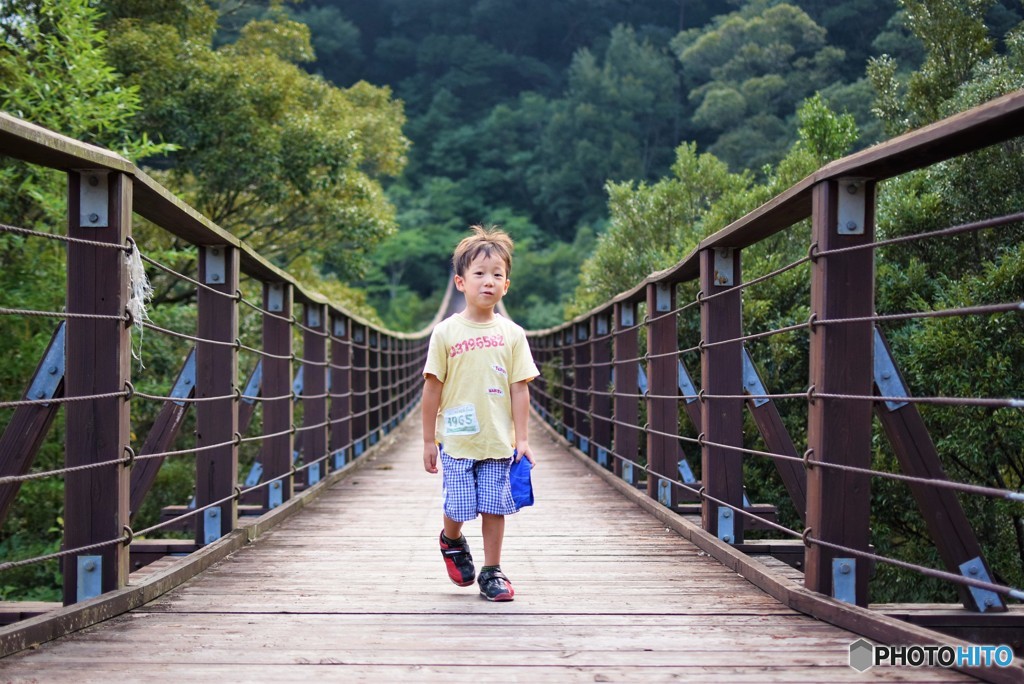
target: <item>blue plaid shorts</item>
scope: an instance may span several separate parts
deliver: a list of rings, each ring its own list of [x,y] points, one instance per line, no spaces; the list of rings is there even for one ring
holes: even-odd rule
[[[510,515],[516,513],[517,509],[512,497],[509,474],[512,458],[479,460],[454,458],[446,453],[441,447],[440,451],[443,481],[443,504],[444,514],[453,521],[464,522],[475,519],[479,513],[499,515]]]

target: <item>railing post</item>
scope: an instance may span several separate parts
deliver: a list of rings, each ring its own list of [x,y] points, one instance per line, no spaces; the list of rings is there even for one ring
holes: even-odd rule
[[[303,430],[303,456],[305,468],[305,483],[307,487],[314,485],[324,477],[328,469],[326,460],[316,461],[323,458],[327,452],[327,428],[325,424],[327,417],[326,384],[327,331],[326,310],[322,304],[306,303],[304,307],[305,323],[306,327],[303,331],[303,357],[306,362],[303,372],[304,384],[303,392],[307,397],[303,402],[303,426],[309,429]]]
[[[335,314],[332,323],[332,335],[330,343],[331,402],[330,407],[331,428],[330,433],[330,450],[333,456],[333,468],[338,469],[351,459],[351,352],[351,341],[348,329],[348,318],[340,314]]]
[[[591,376],[592,372],[589,327],[588,323],[579,323],[572,326],[575,328],[574,357],[575,399],[574,399],[577,439],[576,443],[583,452],[591,457],[592,451],[590,445],[591,435],[591,423],[589,413],[591,402]]]
[[[807,481],[808,537],[863,551],[869,550],[870,476],[813,466],[817,463],[830,463],[869,468],[871,463],[872,403],[865,400],[813,399],[814,393],[872,396],[873,327],[871,321],[828,325],[828,320],[872,316],[874,305],[874,271],[872,250],[864,249],[830,256],[826,251],[872,243],[874,231],[874,183],[849,178],[819,183],[813,189],[812,241],[820,255],[814,259],[811,282],[811,327],[809,356],[811,395],[808,417],[809,468]],[[806,550],[805,583],[808,588],[863,607],[868,604],[869,563],[854,556],[813,543]]]
[[[743,376],[742,343],[738,339],[742,333],[740,282],[740,250],[720,248],[701,251],[700,255],[702,352],[701,357],[701,385],[704,395],[729,395],[737,398],[705,398],[701,408],[701,431],[706,442],[739,448],[743,448]],[[704,443],[702,447],[702,481],[706,494],[743,510],[742,452]],[[702,524],[705,530],[728,543],[737,544],[743,541],[744,516],[729,508],[704,498],[702,505]],[[727,340],[737,341],[709,347],[703,345]]]
[[[66,328],[65,396],[71,397],[124,392],[130,377],[131,352],[129,331],[123,319],[128,303],[128,277],[124,251],[70,242],[67,247],[67,313],[113,316],[117,319],[86,319],[69,317]],[[67,473],[65,481],[64,548],[72,549],[122,538],[129,521],[129,470],[120,464]],[[69,172],[68,229],[69,237],[123,246],[131,233],[132,179],[124,174],[104,171]],[[121,396],[112,398],[66,403],[65,467],[74,467],[126,458],[130,437],[129,403]],[[124,586],[129,576],[129,549],[124,543],[119,543],[63,557],[63,603],[69,605]]]
[[[591,376],[590,385],[593,391],[590,402],[591,424],[590,429],[592,442],[591,455],[606,469],[612,464],[607,451],[611,448],[611,398],[608,393],[611,379],[611,365],[612,351],[609,314],[606,310],[590,319],[591,331]]]
[[[263,348],[268,355],[263,360],[262,380],[263,410],[263,445],[262,449],[263,481],[267,483],[262,492],[264,507],[269,510],[291,499],[294,492],[294,478],[291,472],[295,437],[293,432],[294,404],[290,396],[293,390],[293,337],[292,333],[293,285],[283,282],[264,284],[264,309],[270,313],[263,316]]]
[[[637,307],[634,302],[623,301],[614,303],[614,382],[615,390],[613,413],[615,421],[614,438],[614,451],[617,456],[614,460],[614,473],[632,485],[636,485],[638,478],[634,467],[639,450],[639,386],[638,379],[639,329],[637,325]]]
[[[678,392],[677,381],[678,341],[675,285],[664,281],[647,284],[647,301],[648,360],[647,437],[647,494],[667,507],[673,508],[679,500],[676,475],[680,450],[678,444]]]
[[[368,330],[366,325],[353,323],[352,328],[353,345],[352,350],[352,421],[353,457],[358,457],[362,455],[367,447],[368,419],[367,415],[368,359]]]
[[[196,453],[196,507],[200,508],[218,501],[222,502],[204,511],[195,521],[197,545],[209,544],[233,530],[237,517],[237,499],[222,500],[232,495],[238,479],[238,444],[234,441],[238,435],[237,398],[237,349],[234,344],[238,337],[238,313],[235,295],[238,290],[239,274],[239,250],[223,245],[199,247],[199,281],[207,287],[198,287],[197,300],[198,316],[197,335],[200,339],[196,348],[196,398],[223,397],[212,401],[201,401],[196,404],[196,444],[198,448],[216,445],[222,446]]]
[[[559,344],[562,350],[561,357],[562,368],[561,372],[562,384],[561,390],[562,410],[562,420],[567,440],[571,443],[575,443],[575,415],[574,404],[575,396],[574,389],[575,381],[574,334],[572,326],[567,326],[559,335]]]
[[[371,329],[369,333],[369,344],[367,365],[368,391],[368,410],[369,408],[367,427],[369,445],[373,445],[378,441],[381,424],[380,390],[381,386],[381,345],[380,336],[377,330]]]

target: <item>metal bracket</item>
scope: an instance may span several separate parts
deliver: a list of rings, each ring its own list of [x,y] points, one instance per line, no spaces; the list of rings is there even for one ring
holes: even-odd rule
[[[79,223],[80,227],[102,228],[109,227],[109,172],[101,170],[84,170],[79,172],[81,180],[79,198],[80,210]]]
[[[369,442],[370,446],[375,445],[379,440],[380,436],[379,431],[374,431],[369,434]]]
[[[882,396],[897,397],[909,397],[893,361],[887,350],[879,330],[875,327],[874,336],[873,373],[875,382]],[[886,405],[891,412],[904,406],[909,402],[899,402],[885,401]]]
[[[833,589],[833,598],[852,604],[856,604],[856,558],[833,558],[832,563]]]
[[[597,452],[597,461],[600,466],[607,468],[609,465],[609,460],[607,451],[602,447],[598,447]]]
[[[375,331],[371,331],[369,337],[369,346],[374,349],[378,348],[378,333]]]
[[[281,480],[277,480],[269,484],[268,499],[269,508],[273,509],[283,504],[283,484]]]
[[[696,484],[696,479],[686,459],[685,458],[681,458],[678,463],[678,470],[683,482],[687,484]]]
[[[589,331],[586,325],[581,323],[577,325],[577,340],[582,341],[587,340],[589,336]]]
[[[656,285],[656,311],[663,312],[667,312],[671,310],[671,285],[663,282],[658,282]]]
[[[344,338],[347,333],[347,319],[343,317],[334,318],[333,327],[333,333],[335,337]]]
[[[606,314],[602,314],[597,316],[596,321],[596,333],[599,335],[604,335],[608,333],[609,329],[609,322],[608,318]]]
[[[355,342],[360,343],[364,342],[364,329],[361,327],[355,327],[353,331],[353,338]]]
[[[622,479],[630,485],[635,485],[636,483],[634,477],[634,467],[632,462],[628,461],[623,461],[621,471],[622,469]]]
[[[563,340],[566,345],[570,345],[574,342],[572,329],[571,327],[564,330],[563,335]]]
[[[566,440],[571,444],[575,443],[575,432],[571,429],[567,428],[566,433]]]
[[[734,285],[734,261],[732,248],[716,248],[714,251],[714,284],[717,286],[730,286]]]
[[[208,246],[203,249],[205,270],[205,284],[223,285],[226,281],[226,249],[222,246]]]
[[[638,364],[638,387],[642,395],[648,392],[648,383],[647,376],[645,372],[642,364]]]
[[[180,399],[187,398],[194,388],[196,380],[196,365],[195,348],[191,348],[184,365],[173,388],[170,393],[170,397]],[[174,403],[180,406],[184,406],[186,402],[182,401],[175,401]]]
[[[255,366],[247,384],[244,393],[248,397],[255,397],[259,396],[262,378],[262,359],[260,359]],[[253,398],[244,398],[241,400],[253,405],[257,401]]]
[[[299,400],[302,394],[304,386],[303,377],[303,373],[305,366],[300,365],[293,381],[292,389],[295,396],[296,394],[295,401]]]
[[[866,194],[864,180],[856,178],[839,178],[837,233],[841,235],[863,235],[865,231],[866,214],[865,203]]]
[[[59,325],[52,343],[27,392],[26,399],[31,400],[52,399],[55,395],[57,387],[64,376],[65,366],[65,334],[66,326],[63,320]]]
[[[306,310],[306,319],[307,317],[306,325],[311,328],[318,328],[321,326],[322,310],[322,306],[318,305],[313,305],[307,304],[305,308]]]
[[[366,448],[365,444],[365,440],[360,440],[356,442],[354,449],[355,457],[359,457],[364,453]]]
[[[697,392],[687,371],[681,362],[677,360],[678,372],[678,386],[684,397],[687,404],[697,400]]]
[[[285,287],[284,283],[268,283],[267,300],[267,306],[269,311],[274,312],[284,312],[284,293]]]
[[[260,483],[263,472],[263,465],[258,461],[253,463],[244,483],[246,487],[252,487]]]
[[[633,307],[631,306],[623,306],[620,310],[620,323],[622,327],[630,327],[634,325],[635,315]]]
[[[307,480],[308,485],[311,486],[317,483],[321,480],[320,469],[320,463],[314,463],[309,466],[307,470],[308,473]]]
[[[984,612],[988,609],[1003,606],[997,593],[978,587],[968,585],[971,594],[980,612]],[[976,557],[959,565],[959,568],[963,576],[982,581],[992,582],[980,557]]]
[[[76,595],[78,603],[98,596],[102,593],[102,556],[96,555],[84,555],[76,557],[77,563],[77,572]]]
[[[657,494],[659,503],[667,507],[672,507],[672,497],[671,482],[663,478],[658,480],[658,492]]]
[[[589,455],[589,440],[587,437],[580,435],[579,438],[579,449],[584,453]]]
[[[345,465],[346,461],[346,449],[340,449],[333,454],[334,462],[334,469],[340,469]]]
[[[221,536],[221,507],[212,507],[204,510],[204,539],[206,544],[212,543],[218,540]]]
[[[723,506],[719,506],[718,511],[718,516],[717,535],[720,540],[730,544],[734,543],[734,524],[735,520],[733,510]]]
[[[752,361],[746,348],[744,346],[743,351],[743,378],[744,388],[750,395],[766,395],[767,392]],[[769,402],[769,398],[764,397],[752,399],[754,406],[759,407]]]

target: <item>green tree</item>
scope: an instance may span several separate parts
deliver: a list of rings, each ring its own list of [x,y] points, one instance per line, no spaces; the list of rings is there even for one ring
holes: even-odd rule
[[[600,61],[590,50],[583,49],[575,57],[569,71],[569,87],[565,98],[558,102],[543,138],[543,171],[531,179],[536,202],[550,225],[571,226],[599,218],[604,213],[598,192],[607,180],[645,179],[660,174],[668,163],[675,142],[674,129],[678,80],[671,58],[648,41],[641,40],[631,27],[619,26],[612,31],[607,50]]]
[[[785,120],[802,100],[832,83],[844,58],[843,50],[827,43],[826,31],[801,9],[789,4],[776,4],[767,0],[754,0],[739,11],[717,17],[707,29],[695,28],[680,33],[671,43],[682,64],[683,84],[689,91],[690,123],[699,143],[708,143],[708,149],[735,169],[755,168],[780,161],[791,141],[791,129]]]
[[[303,71],[296,63],[313,57],[308,28],[275,12],[267,19],[247,23],[236,42],[212,49],[212,26],[149,16],[120,16],[113,25],[111,51],[120,69],[139,87],[146,106],[139,125],[175,141],[181,148],[160,162],[168,171],[157,174],[203,214],[285,266],[310,249],[328,255],[334,270],[345,279],[362,272],[366,254],[393,229],[393,211],[385,198],[379,181],[402,171],[409,142],[400,132],[404,119],[401,106],[388,91],[362,82],[342,91]]]

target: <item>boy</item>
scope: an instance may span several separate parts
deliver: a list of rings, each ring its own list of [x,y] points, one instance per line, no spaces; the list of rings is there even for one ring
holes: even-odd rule
[[[504,231],[472,226],[473,234],[460,242],[453,255],[455,287],[465,295],[466,308],[438,324],[432,332],[424,373],[423,408],[424,467],[428,473],[437,473],[438,455],[443,468],[444,524],[440,537],[440,547],[449,578],[460,587],[474,583],[475,568],[467,541],[461,532],[463,524],[481,514],[485,561],[477,580],[481,595],[489,601],[513,601],[514,589],[499,567],[506,515],[517,512],[510,490],[509,471],[513,459],[525,458],[535,463],[528,439],[529,396],[527,383],[539,374],[522,328],[494,311],[508,290],[513,243]]]

